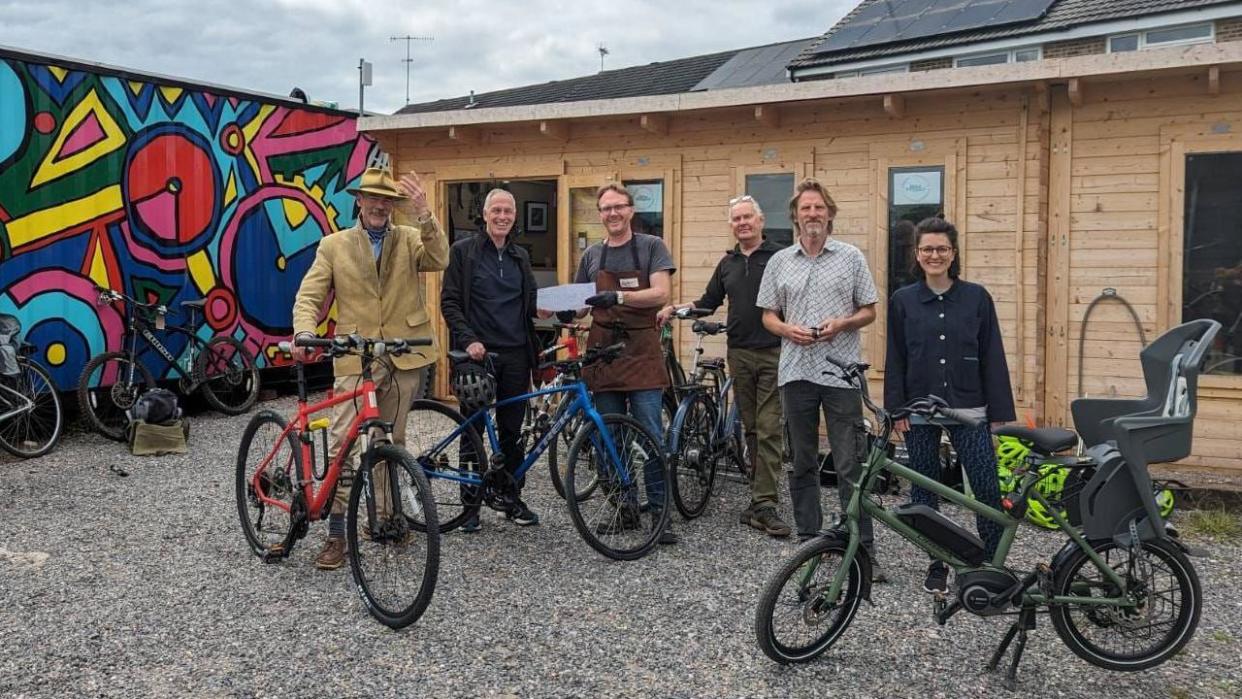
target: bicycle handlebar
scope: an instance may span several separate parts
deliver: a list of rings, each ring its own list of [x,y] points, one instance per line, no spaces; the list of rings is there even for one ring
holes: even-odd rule
[[[149,310],[153,310],[160,315],[167,315],[167,307],[162,304],[156,303],[144,303],[119,291],[103,287],[95,283],[94,288],[100,295],[99,302],[101,306],[116,301],[122,301],[133,306]]]
[[[563,373],[577,370],[583,367],[602,361],[609,363],[617,358],[626,345],[623,341],[609,346],[588,348],[582,356],[559,361],[547,362],[539,365],[539,369],[555,368],[559,372]]]
[[[291,353],[292,346],[307,348],[325,348],[332,357],[348,354],[367,354],[375,356],[392,355],[402,355],[411,352],[413,347],[422,346],[429,346],[433,344],[432,338],[369,338],[354,334],[327,338],[303,336],[294,338],[292,345],[286,341],[279,343],[279,348],[286,354]]]
[[[703,318],[711,315],[716,311],[699,308],[686,308],[676,310],[673,315],[681,320]]]
[[[916,415],[932,418],[946,418],[974,428],[982,424],[987,420],[977,418],[962,410],[949,407],[945,400],[935,395],[912,399],[901,407],[886,411],[871,400],[865,375],[871,365],[864,363],[849,363],[834,357],[830,354],[824,354],[825,359],[841,372],[827,371],[822,373],[835,375],[849,383],[859,390],[864,404],[878,419],[893,421]]]

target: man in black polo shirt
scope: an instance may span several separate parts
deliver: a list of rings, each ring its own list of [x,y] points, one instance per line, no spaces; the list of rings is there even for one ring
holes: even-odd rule
[[[767,260],[781,248],[763,238],[764,216],[757,202],[748,195],[730,200],[729,223],[738,244],[720,260],[701,298],[692,303],[667,306],[660,312],[659,321],[663,324],[676,309],[694,307],[715,310],[727,299],[727,359],[754,469],[751,505],[740,515],[740,521],[772,536],[785,537],[791,533],[790,527],[780,519],[777,512],[782,446],[781,411],[777,378],[781,340],[764,328],[761,310],[755,304]]]
[[[441,310],[451,335],[452,348],[465,350],[475,361],[482,361],[489,352],[497,354],[493,362],[498,400],[522,394],[530,389],[532,369],[536,366],[537,343],[532,319],[536,317],[537,288],[528,253],[510,241],[516,217],[516,204],[513,195],[503,189],[494,189],[486,195],[483,210],[485,229],[478,234],[453,243],[441,293]],[[514,474],[524,458],[520,443],[520,433],[525,407],[521,401],[496,410],[496,420],[506,469]],[[518,481],[514,506],[505,515],[520,526],[536,525],[539,519],[520,498],[522,483]],[[477,515],[461,527],[465,531],[478,531]]]

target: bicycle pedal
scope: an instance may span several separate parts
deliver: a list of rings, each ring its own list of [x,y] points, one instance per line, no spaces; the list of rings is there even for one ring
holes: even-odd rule
[[[275,544],[268,548],[261,557],[261,561],[266,564],[274,564],[283,561],[286,556],[286,551],[283,545],[279,544]]]

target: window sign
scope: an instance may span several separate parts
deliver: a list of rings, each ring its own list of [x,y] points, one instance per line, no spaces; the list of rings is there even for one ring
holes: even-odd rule
[[[634,203],[634,212],[639,213],[663,213],[662,190],[662,183],[628,184],[627,189],[633,197]]]
[[[893,194],[892,205],[941,205],[941,169],[933,169],[909,171],[893,171]]]

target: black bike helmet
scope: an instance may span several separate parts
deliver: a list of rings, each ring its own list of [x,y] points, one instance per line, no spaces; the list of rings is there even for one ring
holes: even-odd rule
[[[496,381],[490,370],[482,364],[471,361],[458,363],[454,368],[451,384],[452,390],[459,403],[461,414],[468,416],[492,404],[496,397]]]

